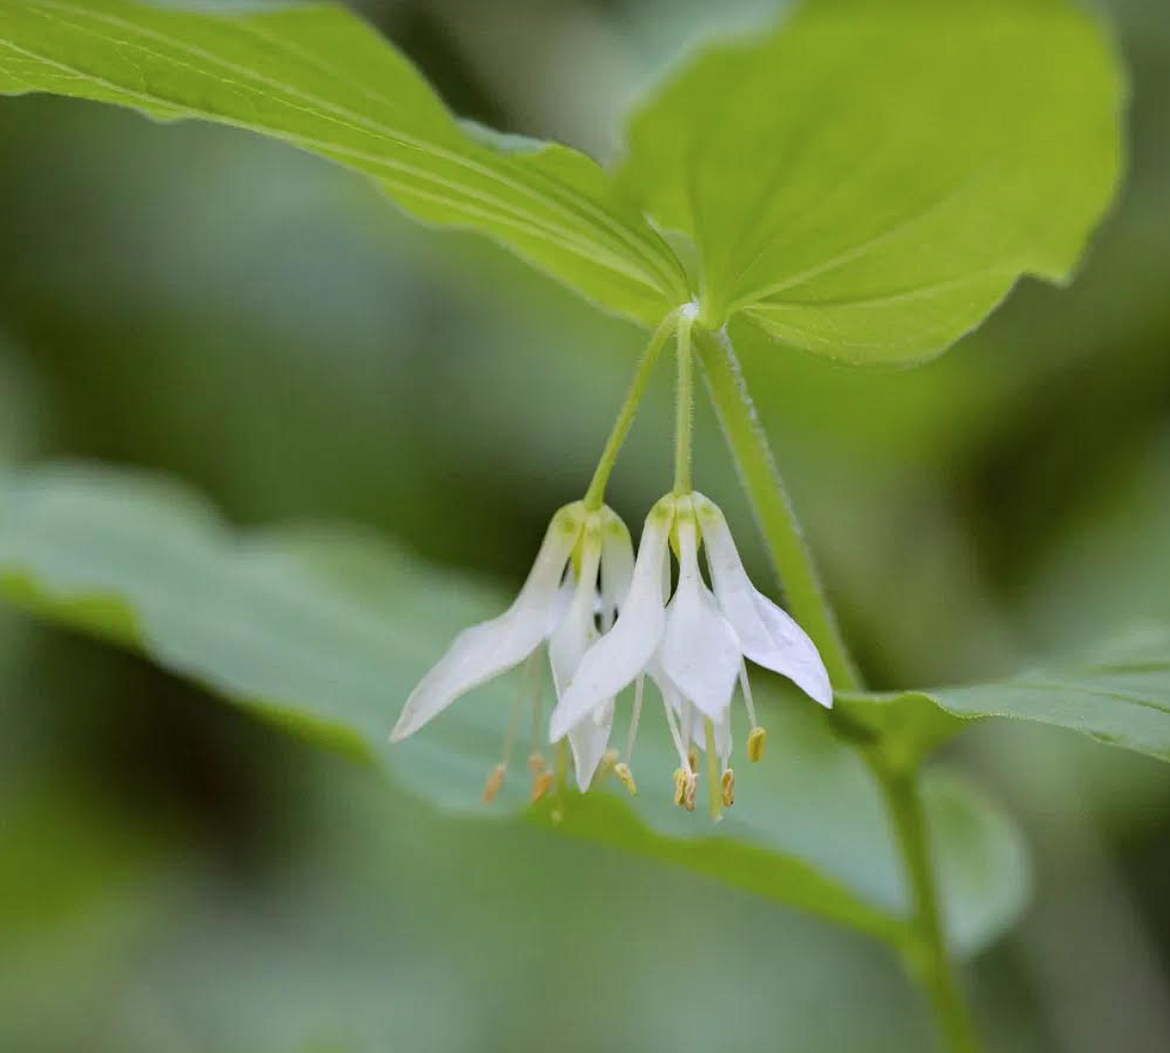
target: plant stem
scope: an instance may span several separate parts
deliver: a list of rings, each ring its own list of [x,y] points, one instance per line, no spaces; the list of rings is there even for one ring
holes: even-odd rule
[[[842,638],[759,421],[730,342],[723,335],[701,331],[696,334],[696,342],[706,381],[744,487],[748,494],[793,615],[816,644],[834,687],[841,690],[860,690],[860,680]]]
[[[678,373],[676,411],[676,432],[674,493],[679,496],[687,494],[692,490],[692,435],[693,413],[693,362],[692,339],[693,313],[684,310],[680,313],[677,334],[677,367]]]
[[[860,690],[861,680],[845,646],[751,400],[735,354],[725,334],[696,331],[695,340],[708,388],[738,469],[787,597],[791,613],[815,641],[836,690]],[[979,1053],[981,1047],[946,946],[916,771],[896,768],[875,744],[863,753],[882,791],[893,824],[913,902],[913,916],[908,926],[912,932],[904,956],[908,970],[927,993],[939,1027],[952,1053]]]
[[[608,479],[623,443],[629,431],[656,361],[665,343],[678,324],[678,311],[672,311],[656,329],[644,351],[617,418],[609,436],[583,502],[587,511],[597,511],[602,505]]]
[[[918,981],[928,995],[940,1030],[953,1053],[980,1053],[981,1047],[974,1020],[958,981],[944,937],[919,783],[915,773],[895,771],[877,754],[868,754],[867,758],[883,792],[896,831],[913,897],[917,940],[905,952],[907,969]]]

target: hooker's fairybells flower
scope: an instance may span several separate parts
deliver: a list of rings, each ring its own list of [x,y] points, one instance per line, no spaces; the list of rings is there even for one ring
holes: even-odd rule
[[[502,784],[521,706],[528,701],[533,707],[533,753],[529,761],[534,776],[533,799],[541,797],[553,779],[540,751],[540,694],[535,660],[546,641],[557,697],[566,689],[584,655],[602,631],[610,628],[629,587],[634,560],[629,531],[608,506],[589,512],[581,501],[561,508],[553,517],[524,586],[509,609],[497,617],[463,631],[412,692],[390,737],[395,743],[413,734],[464,694],[528,659],[502,760],[490,774],[484,795],[490,801]],[[599,699],[586,718],[562,730],[555,740],[568,737],[579,787],[587,789],[605,753],[613,711],[613,698]]]
[[[756,720],[744,658],[784,675],[825,708],[833,704],[828,674],[813,643],[796,622],[750,583],[721,510],[702,494],[660,499],[647,518],[629,590],[614,627],[586,651],[551,717],[550,738],[554,741],[595,714],[609,721],[613,698],[630,683],[639,680],[635,709],[640,705],[642,676],[649,675],[659,687],[680,766],[675,775],[675,801],[693,809],[698,776],[694,745],[708,752],[708,776],[719,778],[723,805],[733,803],[734,777],[731,767],[730,709],[736,683],[740,683],[752,728],[747,747],[749,759],[756,760],[763,752],[764,732]],[[679,571],[677,586],[669,601],[669,543],[673,529],[677,538]],[[713,591],[705,585],[698,562],[699,544],[705,549]]]

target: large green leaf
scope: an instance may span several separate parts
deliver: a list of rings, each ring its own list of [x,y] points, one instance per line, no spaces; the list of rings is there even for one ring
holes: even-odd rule
[[[391,197],[422,220],[483,231],[604,306],[646,322],[656,322],[686,295],[683,275],[672,253],[636,210],[617,197],[606,174],[589,158],[562,146],[495,137],[460,123],[450,114],[411,63],[361,21],[338,6],[276,6],[265,11],[197,12],[116,0],[6,0],[0,7],[0,93],[44,91],[132,107],[161,120],[200,118],[263,133],[371,175]]]
[[[1122,80],[1112,48],[1094,19],[1064,0],[808,0],[774,34],[703,52],[634,118],[622,180],[662,224],[691,236],[701,258],[705,318],[715,326],[736,313],[787,345],[857,363],[900,363],[937,353],[982,321],[1023,273],[1065,281],[1114,190],[1119,171]]]
[[[955,718],[1003,717],[1031,721],[1076,731],[1098,740],[1170,761],[1170,626],[1150,622],[1116,638],[1093,653],[1047,664],[998,682],[880,695],[845,695],[839,699],[835,719],[860,736],[886,737],[889,745],[913,758],[952,734],[963,722]]]
[[[716,325],[736,313],[787,344],[854,362],[905,362],[939,351],[980,322],[1024,272],[1063,281],[1114,190],[1119,164],[1120,79],[1115,59],[1098,26],[1065,0],[888,0],[808,0],[786,24],[762,40],[706,51],[641,112],[632,125],[630,153],[616,185],[593,161],[565,147],[498,137],[457,122],[402,55],[341,7],[309,6],[215,13],[161,8],[123,0],[8,0],[0,9],[0,92],[47,91],[133,107],[161,119],[202,118],[270,135],[373,176],[393,198],[421,219],[483,231],[609,309],[651,324],[690,294],[680,263],[640,211],[696,241],[706,321]]]
[[[407,692],[457,629],[501,607],[501,596],[462,577],[421,567],[368,538],[332,531],[244,537],[231,534],[210,510],[176,485],[130,473],[66,467],[10,475],[0,483],[0,593],[44,616],[140,648],[162,665],[303,732],[320,735],[379,761],[401,783],[446,808],[487,816],[525,812],[528,788],[522,763],[491,808],[478,801],[485,774],[498,759],[514,686],[498,682],[467,698],[402,746],[390,748],[386,735]],[[631,802],[614,786],[559,801],[564,831],[667,860],[898,942],[910,904],[879,792],[857,754],[833,736],[819,709],[761,680],[758,686],[773,744],[764,763],[739,770],[736,804],[718,827],[671,804],[672,753],[663,723],[646,713],[634,763],[641,790]],[[949,779],[931,779],[926,790],[952,936],[963,949],[977,948],[1002,928],[1019,910],[1026,887],[1021,849],[1009,823],[982,799]],[[529,812],[534,821],[554,823],[548,805]]]

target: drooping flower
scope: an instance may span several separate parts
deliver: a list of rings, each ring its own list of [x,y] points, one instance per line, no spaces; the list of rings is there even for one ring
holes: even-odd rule
[[[750,583],[721,510],[705,496],[696,493],[659,500],[647,518],[628,594],[613,628],[584,653],[552,716],[549,735],[554,741],[594,713],[608,712],[617,693],[636,680],[649,675],[659,687],[680,766],[675,776],[677,802],[693,808],[698,775],[691,745],[714,752],[719,761],[722,798],[729,804],[735,789],[731,766],[730,708],[737,681],[741,686],[752,727],[747,752],[753,761],[763,753],[764,733],[756,720],[744,658],[784,675],[822,706],[833,705],[828,674],[813,643],[794,620]],[[669,541],[673,530],[677,542],[679,572],[674,594],[670,597]],[[712,588],[704,582],[697,557],[700,544],[705,549]]]
[[[507,612],[462,631],[410,695],[390,736],[396,743],[415,733],[464,694],[526,660],[533,661],[546,641],[554,684],[559,698],[575,673],[580,660],[602,631],[612,625],[629,587],[634,559],[629,533],[621,519],[606,506],[591,512],[579,501],[563,507],[553,516],[526,582]],[[555,739],[569,739],[579,786],[587,789],[606,751],[613,706],[612,700],[601,699],[586,718],[565,729]],[[490,774],[484,797],[491,799],[503,781],[516,720],[512,722],[502,760]],[[547,790],[551,777],[534,742],[534,798]],[[532,691],[532,676],[524,676],[521,691],[529,690],[539,716],[539,689]]]

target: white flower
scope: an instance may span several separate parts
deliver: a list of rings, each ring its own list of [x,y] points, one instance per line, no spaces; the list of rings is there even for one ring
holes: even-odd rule
[[[629,587],[634,557],[627,528],[608,507],[588,512],[580,501],[561,508],[553,517],[524,586],[509,609],[497,617],[464,630],[411,693],[390,737],[396,743],[416,732],[465,693],[534,656],[546,641],[558,698],[573,676],[582,657],[600,634],[595,620],[600,617],[602,631],[611,626]],[[588,718],[564,729],[555,741],[567,736],[573,752],[578,785],[587,788],[605,752],[613,707],[612,700],[600,699]],[[491,774],[485,794],[490,800],[502,782],[515,725],[513,719],[502,761]],[[551,779],[539,758],[534,765],[534,797],[544,792]],[[520,692],[532,691],[532,676],[525,676]],[[539,709],[539,688],[529,700]],[[575,575],[565,573],[574,564]]]
[[[705,750],[709,738],[720,763],[723,801],[729,804],[732,794],[730,708],[737,681],[741,684],[752,727],[747,750],[753,760],[762,752],[763,733],[756,720],[744,663],[744,657],[786,676],[825,708],[833,704],[828,674],[812,641],[786,613],[751,585],[720,509],[698,493],[659,500],[647,518],[629,591],[613,629],[585,651],[551,718],[550,735],[553,742],[593,714],[610,713],[614,697],[629,684],[648,674],[658,684],[681,766],[676,775],[676,800],[692,808],[697,777],[691,743]],[[677,587],[669,600],[669,543],[672,527],[677,535],[679,573]],[[704,582],[698,560],[699,543],[704,545],[713,591]]]

